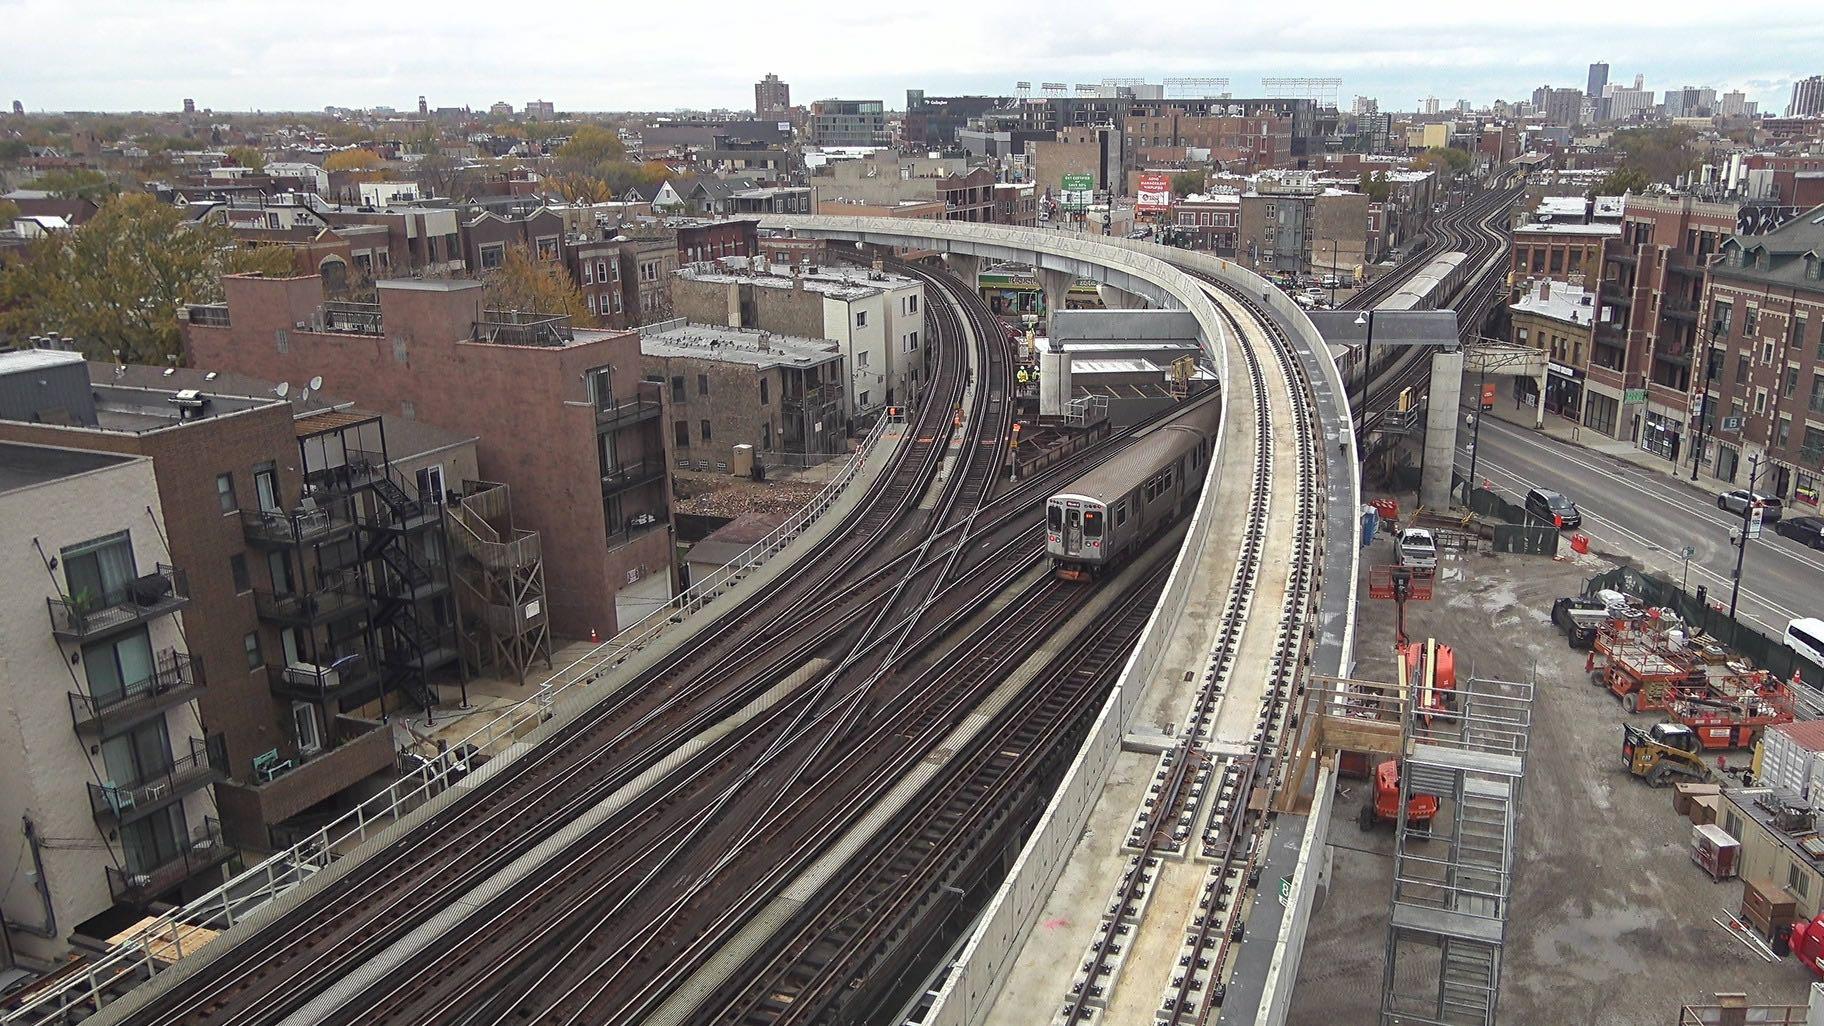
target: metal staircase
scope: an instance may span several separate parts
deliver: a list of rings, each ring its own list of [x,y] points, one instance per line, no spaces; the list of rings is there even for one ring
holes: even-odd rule
[[[457,576],[464,656],[473,666],[494,665],[504,673],[512,673],[523,685],[532,662],[542,658],[548,670],[552,666],[540,534],[514,527],[509,486],[485,481],[463,481],[461,498],[447,509],[458,569]]]
[[[397,473],[390,468],[374,480],[372,489],[378,504],[363,543],[362,557],[378,564],[373,575],[374,611],[370,619],[381,653],[382,691],[399,691],[427,713],[437,706],[440,697],[430,682],[434,653],[448,646],[439,630],[422,622],[418,608],[419,590],[434,582],[436,574],[416,555],[409,530],[431,512],[422,501],[408,493],[392,475]]]

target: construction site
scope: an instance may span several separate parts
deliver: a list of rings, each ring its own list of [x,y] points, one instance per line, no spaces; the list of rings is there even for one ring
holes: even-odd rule
[[[1753,872],[1773,872],[1725,844],[1720,867],[1714,841],[1733,806],[1768,790],[1740,791],[1760,733],[1795,718],[1786,684],[1697,638],[1667,637],[1646,609],[1611,617],[1598,601],[1560,602],[1618,563],[1600,551],[1531,556],[1441,547],[1436,570],[1399,586],[1404,601],[1365,599],[1360,609],[1357,661],[1349,680],[1314,681],[1307,716],[1344,709],[1348,718],[1320,714],[1311,734],[1328,734],[1340,781],[1331,814],[1328,880],[1311,921],[1291,1022],[1505,1022],[1639,1024],[1801,1021],[1814,973],[1783,952],[1786,930],[1766,912],[1802,921],[1806,911],[1781,900],[1787,879],[1745,887]],[[1362,594],[1391,595],[1396,543],[1379,537],[1363,552]],[[1732,1019],[1718,999],[1772,1009]],[[1484,980],[1498,977],[1498,1011]],[[1396,650],[1401,621],[1409,644]]]

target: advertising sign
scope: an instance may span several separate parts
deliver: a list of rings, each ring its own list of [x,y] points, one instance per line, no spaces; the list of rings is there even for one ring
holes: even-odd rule
[[[1172,199],[1170,178],[1163,174],[1150,173],[1139,175],[1136,196],[1136,210],[1142,212],[1161,212],[1169,210]]]
[[[1061,185],[1060,208],[1080,211],[1087,209],[1094,200],[1094,176],[1090,174],[1062,174]]]
[[[1764,518],[1764,508],[1757,503],[1749,507],[1747,523],[1747,537],[1751,539],[1762,538]]]

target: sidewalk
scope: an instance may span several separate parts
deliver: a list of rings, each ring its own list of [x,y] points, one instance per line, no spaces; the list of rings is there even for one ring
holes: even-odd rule
[[[1664,477],[1667,481],[1676,482],[1706,499],[1713,500],[1718,492],[1731,486],[1704,475],[1698,482],[1690,481],[1688,464],[1682,468],[1661,456],[1640,449],[1630,440],[1609,438],[1574,421],[1549,412],[1545,414],[1543,427],[1534,427],[1535,408],[1526,406],[1515,407],[1510,397],[1503,396],[1498,398],[1489,415],[1502,422],[1624,462]],[[1466,391],[1467,395],[1473,407],[1473,395]]]

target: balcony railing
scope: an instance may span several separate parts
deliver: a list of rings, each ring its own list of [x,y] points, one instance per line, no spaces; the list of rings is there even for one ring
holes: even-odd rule
[[[310,487],[330,496],[342,497],[371,484],[384,474],[389,461],[385,453],[350,448],[346,452],[346,463],[307,474],[305,480]],[[330,500],[318,499],[319,503],[327,507]]]
[[[269,686],[272,691],[284,697],[294,697],[323,701],[366,685],[375,679],[375,672],[369,660],[362,653],[350,653],[335,659],[326,665],[299,662],[286,665],[268,665]]]
[[[496,344],[528,346],[563,346],[574,339],[574,330],[567,315],[530,314],[507,311],[489,310],[484,319],[473,322],[471,340]]]
[[[821,385],[806,389],[800,393],[784,395],[783,400],[786,407],[799,409],[821,407],[831,405],[838,401],[839,394],[835,386]]]
[[[112,733],[114,728],[130,726],[175,705],[191,701],[204,683],[201,662],[188,653],[171,649],[157,655],[153,673],[145,679],[129,684],[118,694],[100,698],[80,692],[69,693],[73,725],[77,731]]]
[[[665,526],[667,522],[664,518],[651,513],[640,513],[627,518],[618,531],[611,533],[607,536],[607,546],[612,549],[628,543],[637,538]]]
[[[382,335],[384,332],[380,306],[376,303],[363,303],[340,301],[332,301],[324,303],[321,311],[322,323],[324,331],[373,335]]]
[[[366,610],[368,602],[361,576],[357,568],[350,567],[325,572],[320,575],[315,588],[306,591],[276,593],[260,590],[255,591],[256,610],[263,619],[282,624],[305,625],[318,624]]]
[[[659,458],[648,458],[633,462],[620,464],[609,473],[602,476],[602,493],[604,497],[620,493],[664,478],[667,470],[664,460]]]
[[[352,506],[345,498],[327,500],[321,503],[314,498],[306,498],[297,509],[290,512],[258,509],[244,509],[239,512],[245,539],[253,545],[286,547],[313,544],[337,537],[353,527]]]
[[[218,734],[203,738],[190,738],[190,754],[175,759],[166,767],[146,774],[142,779],[126,782],[108,781],[100,784],[88,783],[93,815],[99,820],[123,825],[140,819],[180,799],[185,795],[225,779],[227,770],[225,749],[222,736]]]
[[[1600,292],[1600,298],[1604,303],[1616,306],[1631,307],[1632,303],[1631,294],[1625,290],[1610,287],[1605,283]]]
[[[193,304],[186,307],[186,319],[190,324],[214,327],[229,327],[231,322],[228,307],[224,304]]]
[[[641,382],[635,396],[628,398],[618,398],[596,404],[596,419],[599,427],[617,429],[647,420],[659,417],[662,411],[662,401],[661,386],[651,382]]]
[[[233,851],[224,844],[220,822],[212,817],[206,817],[202,825],[193,829],[182,850],[159,865],[138,870],[105,867],[111,896],[116,903],[143,906],[149,904],[158,896],[197,874],[220,865],[231,857]]]
[[[97,595],[85,591],[74,596],[47,598],[53,633],[60,641],[85,642],[127,629],[154,618],[172,613],[186,605],[189,599],[187,577],[183,571],[165,564],[158,564],[154,572],[134,579]]]

